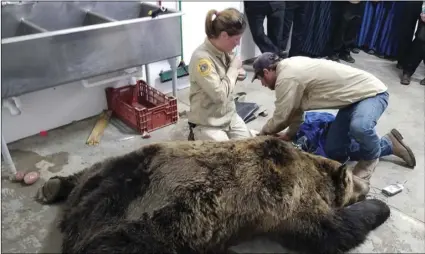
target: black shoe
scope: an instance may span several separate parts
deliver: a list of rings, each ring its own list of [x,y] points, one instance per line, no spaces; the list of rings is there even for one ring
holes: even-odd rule
[[[327,59],[330,60],[337,62],[341,62],[339,60],[339,56],[335,54],[334,55],[328,56]]]
[[[372,49],[371,49],[366,52],[371,55],[373,55],[377,53]]]
[[[360,52],[360,49],[358,48],[353,48],[352,47],[351,52],[357,54]]]
[[[339,58],[344,61],[348,62],[349,63],[354,63],[355,61],[355,60],[349,53],[347,54],[340,54]]]
[[[411,80],[411,75],[405,74],[404,73],[401,79],[400,82],[402,85],[409,85]]]
[[[420,81],[420,85],[424,85],[425,87],[425,78]]]

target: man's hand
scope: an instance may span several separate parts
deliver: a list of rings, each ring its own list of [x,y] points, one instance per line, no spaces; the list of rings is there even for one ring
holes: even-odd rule
[[[286,134],[288,133],[283,133],[279,134],[280,133],[276,134],[277,137],[282,140],[287,141],[291,141],[292,139],[293,138],[288,135]]]
[[[292,136],[291,138],[288,134],[287,136],[287,133],[276,133],[278,134],[273,134],[275,135],[269,134],[276,137],[282,140],[287,141],[292,141]],[[260,132],[255,135],[257,136],[259,136],[268,135],[261,132]]]

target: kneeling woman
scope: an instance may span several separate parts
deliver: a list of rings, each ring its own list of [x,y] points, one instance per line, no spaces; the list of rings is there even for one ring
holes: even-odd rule
[[[241,117],[237,113],[233,93],[237,80],[243,79],[245,75],[241,60],[236,56],[232,52],[236,46],[240,44],[241,37],[246,27],[246,23],[242,14],[237,9],[229,8],[219,12],[214,10],[210,10],[207,15],[205,25],[205,30],[207,37],[203,43],[194,52],[191,58],[189,66],[190,92],[190,111],[188,115],[189,124],[191,129],[191,135],[188,139],[203,140],[212,140],[221,141],[251,137],[250,131]]]

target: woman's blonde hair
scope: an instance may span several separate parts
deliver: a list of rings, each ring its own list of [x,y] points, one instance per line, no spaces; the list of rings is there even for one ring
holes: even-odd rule
[[[234,8],[227,8],[220,12],[213,10],[208,11],[206,17],[205,26],[205,30],[207,37],[211,39],[219,36],[222,31],[226,32],[229,36],[233,36],[242,34],[246,27],[246,22],[243,14]]]

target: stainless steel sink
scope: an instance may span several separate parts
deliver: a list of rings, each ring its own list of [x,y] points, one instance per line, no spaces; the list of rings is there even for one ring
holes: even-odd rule
[[[98,1],[50,2],[31,2],[25,1],[19,4],[5,4],[2,8],[2,98],[15,96],[64,84],[155,62],[174,58],[181,55],[180,24],[179,19],[182,13],[175,10],[168,10],[161,12],[157,17],[153,18],[148,15],[149,11],[158,10],[159,6],[138,2],[102,2]]]

